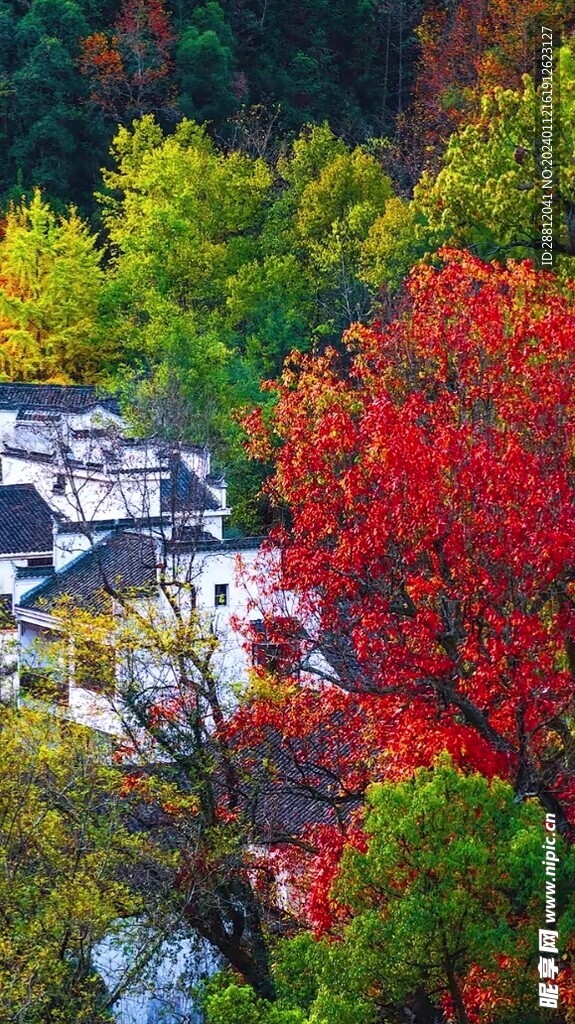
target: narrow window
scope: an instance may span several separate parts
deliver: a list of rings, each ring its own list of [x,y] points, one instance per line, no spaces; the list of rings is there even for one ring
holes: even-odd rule
[[[228,584],[215,584],[215,606],[227,606],[229,601],[229,588]]]

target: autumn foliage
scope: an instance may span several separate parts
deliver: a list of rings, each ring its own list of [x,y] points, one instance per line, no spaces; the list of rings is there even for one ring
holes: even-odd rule
[[[164,113],[171,109],[174,99],[170,76],[172,69],[172,51],[176,38],[163,0],[122,0],[122,4],[112,32],[96,32],[82,41],[80,70],[91,82],[91,102],[116,121],[124,124],[149,112]]]
[[[520,799],[535,795],[565,828],[575,819],[573,746],[569,724],[573,711],[575,573],[573,555],[575,535],[574,420],[575,311],[571,298],[529,263],[489,266],[467,254],[443,250],[441,267],[421,266],[411,276],[405,308],[391,323],[351,329],[342,354],[332,350],[320,358],[297,355],[277,386],[277,403],[271,428],[255,413],[248,421],[253,453],[276,463],[270,489],[274,500],[290,508],[291,526],[275,529],[262,581],[267,619],[273,624],[287,592],[292,595],[291,633],[300,639],[303,672],[298,685],[292,678],[286,700],[301,711],[272,722],[273,708],[255,701],[250,713],[280,733],[296,720],[305,736],[309,685],[323,696],[326,721],[333,717],[333,703],[343,699],[355,713],[355,728],[347,730],[347,757],[365,765],[367,747],[375,776],[400,778],[447,749],[458,763],[511,781]],[[346,769],[339,774],[345,790]]]
[[[417,30],[420,47],[418,70],[414,83],[413,114],[420,138],[429,148],[428,153],[445,142],[451,133],[477,115],[479,97],[496,87],[520,89],[522,74],[537,75],[540,61],[540,37],[542,24],[556,30],[558,40],[560,30],[572,29],[575,10],[572,0],[526,0],[519,4],[509,0],[465,0],[457,5],[433,4],[425,13]]]

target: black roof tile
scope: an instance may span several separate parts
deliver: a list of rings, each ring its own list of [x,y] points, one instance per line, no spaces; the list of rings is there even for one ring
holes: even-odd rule
[[[32,484],[16,484],[12,485],[0,485],[0,554],[42,552],[51,552],[53,548],[53,512]]]
[[[201,538],[196,545],[199,552],[205,549],[214,550],[221,552],[230,552],[254,549],[259,549],[267,538],[262,535],[258,536],[232,537],[226,537],[222,540],[218,540],[214,546],[213,542],[207,543]]]
[[[99,405],[111,412],[119,413],[118,402],[110,396],[101,396],[94,386],[9,383],[0,383],[0,408],[15,409],[26,407],[28,411],[32,409],[58,410],[73,413],[80,413],[88,411]]]
[[[40,579],[44,580],[46,577],[54,575],[55,571],[54,566],[42,565],[44,566],[26,566],[16,567],[16,579]]]
[[[296,744],[284,743],[278,735],[272,734],[250,753],[255,761],[252,767],[252,780],[255,784],[251,812],[257,833],[262,839],[278,841],[287,830],[292,835],[304,833],[310,824],[337,824],[340,819],[346,820],[362,804],[361,792],[342,793],[336,763],[332,764],[315,736]],[[250,751],[244,753],[249,759]]]
[[[151,538],[135,533],[120,532],[111,538],[107,538],[69,563],[66,567],[29,593],[20,602],[20,607],[48,612],[60,598],[69,597],[76,606],[97,612],[103,610],[106,605],[106,585],[120,591],[146,590],[156,583],[156,557],[155,546]]]
[[[134,517],[117,518],[102,520],[89,520],[82,522],[62,521],[58,526],[58,534],[82,534],[89,537],[98,532],[108,533],[114,530],[124,529],[129,530],[137,530],[142,533],[144,529],[149,530],[156,526],[161,526],[167,522],[166,517],[156,516],[142,516],[141,520]]]
[[[202,512],[221,509],[221,505],[209,488],[199,478],[196,473],[192,472],[182,460],[178,460],[171,468],[170,477],[161,481],[160,486],[162,513],[173,510],[180,511],[197,511]]]

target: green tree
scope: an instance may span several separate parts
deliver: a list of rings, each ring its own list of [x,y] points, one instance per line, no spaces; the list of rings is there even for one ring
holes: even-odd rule
[[[240,5],[231,0],[222,0],[222,6],[234,31],[237,66],[242,74],[246,103],[251,104],[279,103],[281,127],[289,133],[298,132],[305,123],[326,121],[356,142],[392,128],[394,114],[408,99],[408,78],[415,54],[413,28],[419,14],[419,3],[395,2],[391,12],[381,0],[295,0],[290,5],[247,0]]]
[[[369,296],[364,295],[358,275],[358,267],[362,244],[372,224],[383,211],[392,194],[391,182],[372,155],[359,148],[336,156],[326,164],[318,176],[307,183],[301,194],[294,221],[293,234],[296,250],[300,252],[308,275],[318,292],[318,305],[327,313],[325,328],[337,334],[369,311]]]
[[[178,375],[195,408],[204,433],[195,439],[224,443],[233,503],[247,512],[245,481],[254,479],[247,471],[236,425],[230,423],[229,410],[263,400],[259,385],[262,377],[277,376],[288,352],[334,341],[349,324],[368,311],[370,292],[360,277],[361,248],[391,194],[391,184],[374,156],[362,148],[351,149],[326,126],[307,128],[275,166],[240,152],[222,153],[199,126],[186,120],[167,138],[151,117],[145,117],[131,129],[121,129],[112,148],[117,170],[105,172],[104,216],[115,254],[112,273],[107,278],[107,301],[128,363],[149,379]]]
[[[365,830],[370,837],[367,852],[347,851],[334,892],[336,900],[351,907],[354,917],[346,932],[346,940],[357,958],[365,956],[386,1000],[397,1003],[421,987],[431,993],[448,995],[458,1024],[466,1024],[471,1019],[465,1004],[474,994],[465,991],[471,966],[481,969],[486,979],[500,976],[500,957],[506,958],[509,975],[514,977],[512,993],[500,978],[501,1019],[528,1019],[534,1012],[536,991],[525,969],[536,954],[537,932],[533,925],[540,907],[542,878],[541,845],[544,833],[541,809],[535,803],[517,805],[512,787],[497,779],[489,780],[478,774],[464,775],[445,758],[432,769],[419,770],[410,781],[371,787]],[[563,865],[563,880],[566,887],[574,865],[572,856]],[[558,856],[568,858],[566,847],[559,841]],[[505,1006],[506,995],[513,1005]]]
[[[254,161],[237,153],[221,156],[202,128],[185,120],[168,139],[151,117],[145,117],[131,130],[121,129],[113,147],[118,170],[104,174],[112,197],[106,200],[104,216],[116,255],[109,283],[110,301],[116,304],[118,333],[124,342],[128,359],[152,370],[163,363],[178,370],[196,405],[213,409],[216,420],[226,406],[230,341],[225,314],[229,280],[256,250],[258,229],[271,185],[271,174],[262,161]]]
[[[102,1024],[110,1019],[109,994],[94,968],[93,956],[97,944],[116,929],[118,919],[138,912],[142,903],[125,881],[127,865],[135,861],[139,844],[122,822],[117,796],[121,780],[120,772],[106,764],[109,754],[96,735],[67,724],[56,717],[29,711],[16,712],[0,705],[0,906],[0,985],[3,1021],[12,1024]]]
[[[359,276],[362,247],[371,226],[382,212],[392,193],[390,181],[373,155],[360,147],[352,149],[334,135],[327,125],[306,128],[296,140],[288,154],[279,160],[275,173],[280,185],[275,201],[270,205],[262,231],[259,260],[239,273],[233,283],[230,311],[242,317],[232,325],[242,330],[249,346],[249,359],[264,373],[274,377],[279,373],[286,355],[294,348],[302,349],[335,341],[348,326],[369,311],[370,294]]]
[[[71,0],[33,0],[22,17],[13,24],[13,51],[6,87],[6,159],[2,187],[10,198],[21,198],[22,189],[29,191],[35,186],[43,186],[50,195],[66,202],[73,196],[87,205],[104,154],[102,129],[97,116],[89,116],[84,104],[87,89],[76,67],[80,39],[88,33],[88,24],[79,5]]]
[[[92,195],[115,123],[130,124],[135,112],[154,111],[171,130],[180,110],[185,116],[213,124],[232,149],[238,134],[235,112],[246,125],[258,109],[274,110],[275,137],[285,143],[307,123],[328,122],[337,133],[356,143],[392,130],[396,114],[409,100],[409,76],[417,52],[414,30],[422,5],[379,0],[298,0],[290,5],[252,0],[173,0],[169,7],[178,38],[169,31],[169,19],[157,3],[128,4],[122,14],[119,0],[0,0],[0,139],[5,160],[0,171],[0,191],[7,199],[18,199],[39,184],[62,203],[74,202],[92,214]]]
[[[374,295],[383,287],[392,292],[399,291],[412,266],[429,251],[429,241],[425,227],[427,223],[426,218],[417,209],[414,203],[399,197],[392,197],[386,202],[384,211],[372,224],[361,247],[359,262],[360,267],[359,276]]]
[[[276,167],[239,153],[220,153],[199,126],[185,120],[168,139],[151,118],[144,118],[130,131],[122,128],[112,149],[118,170],[104,173],[109,195],[104,216],[116,254],[112,290],[127,312],[127,325],[122,323],[122,334],[153,359],[171,351],[170,332],[180,323],[179,335],[188,339],[189,361],[197,350],[196,366],[206,362],[206,347],[215,339],[254,368],[254,380],[262,373],[277,373],[288,350],[308,346],[314,335],[335,337],[363,312],[367,299],[358,275],[362,246],[392,193],[390,181],[373,155],[361,148],[351,149],[324,126],[307,129]],[[185,353],[179,350],[177,362],[186,367]],[[209,356],[212,366],[219,364],[214,350]]]
[[[4,236],[0,244],[0,368],[5,378],[28,381],[87,382],[96,380],[111,351],[99,334],[99,303],[103,277],[95,239],[73,208],[67,216],[57,216],[36,190],[30,203],[11,207],[7,214]]]
[[[346,915],[346,924],[334,924],[334,937],[315,940],[305,931],[293,939],[280,941],[273,956],[277,1002],[272,1005],[254,997],[253,991],[219,980],[206,999],[208,1024],[318,1024],[337,1019],[338,1024],[371,1024],[391,1018],[407,1006],[418,1020],[450,1019],[462,1024],[477,1020],[480,1008],[496,1007],[498,1022],[540,1024],[546,1013],[536,1007],[537,989],[532,980],[532,967],[537,958],[537,921],[541,903],[543,827],[541,809],[533,803],[516,804],[512,787],[500,780],[459,772],[445,756],[431,769],[419,769],[409,781],[373,785],[368,794],[364,849],[348,846],[330,896],[336,922]],[[558,837],[556,851],[561,860],[560,902],[564,911],[560,924],[560,946],[566,951],[573,918],[572,883],[575,861],[572,853]]]
[[[370,228],[361,252],[361,276],[371,290],[383,284],[397,291],[412,266],[424,256],[433,254],[443,243],[469,249],[486,259],[531,258],[542,261],[542,192],[543,170],[541,140],[541,96],[532,78],[524,75],[522,91],[497,88],[482,98],[480,118],[451,135],[438,173],[426,170],[415,187],[412,201],[392,198]],[[575,57],[572,47],[566,44],[558,53],[558,74],[562,85],[554,103],[554,157],[555,167],[553,215],[554,269],[566,273],[575,249],[573,226],[575,205],[575,178],[570,154],[574,147]]]
[[[233,34],[219,3],[211,0],[204,5],[196,8],[182,34],[176,52],[176,78],[180,91],[179,105],[185,116],[199,122],[208,121],[221,122],[235,111],[237,103],[233,88],[234,60],[234,43]]]

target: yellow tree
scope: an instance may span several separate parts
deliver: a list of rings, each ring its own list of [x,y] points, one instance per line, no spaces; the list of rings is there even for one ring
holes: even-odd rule
[[[94,954],[99,941],[111,935],[119,920],[138,912],[142,902],[126,881],[127,871],[141,853],[141,843],[122,820],[122,808],[119,798],[122,774],[109,764],[108,752],[97,735],[54,716],[32,711],[18,711],[0,705],[0,908],[0,986],[3,1022],[36,1024],[100,1024],[111,1019],[109,1012],[113,998],[95,969]]]
[[[0,373],[5,379],[67,383],[96,381],[110,353],[99,333],[99,306],[103,274],[95,239],[73,207],[66,216],[57,216],[37,190],[29,203],[14,205],[8,211],[0,244]]]

